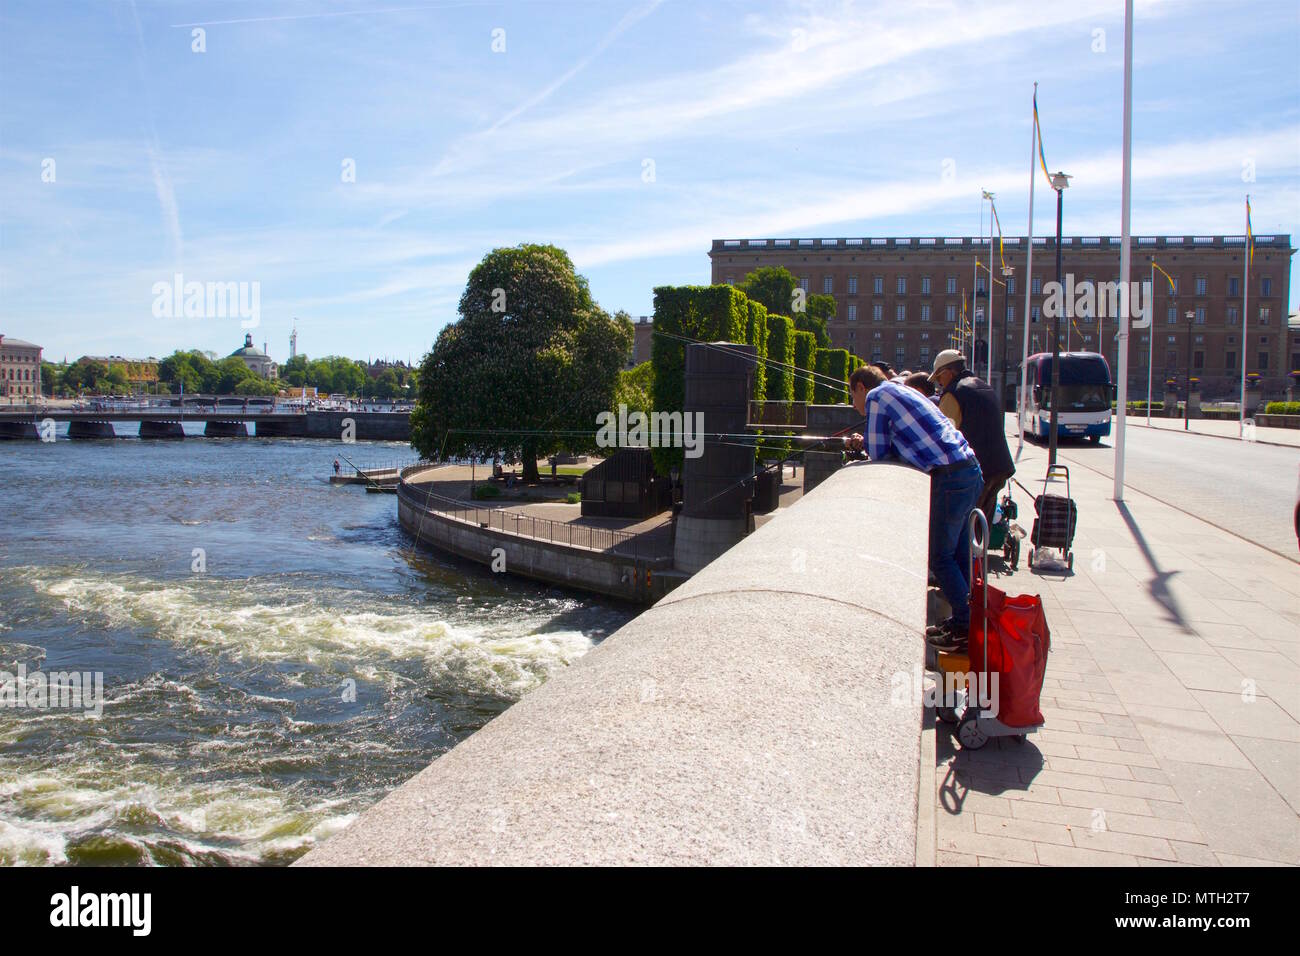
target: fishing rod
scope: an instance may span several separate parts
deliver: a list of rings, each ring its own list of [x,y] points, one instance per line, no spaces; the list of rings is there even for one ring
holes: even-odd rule
[[[811,436],[799,436],[814,441],[812,446],[791,452],[778,461],[769,464],[747,476],[734,482],[700,504],[699,507],[703,508],[718,498],[729,493],[738,487],[753,480],[777,467],[782,467],[796,456],[814,450],[816,445],[842,438],[845,433],[862,426],[862,422],[856,422],[829,435],[818,438]],[[771,436],[784,440],[786,436]]]
[[[379,483],[374,481],[366,474],[353,462],[344,454],[340,451],[339,456],[353,468],[357,475],[361,476],[365,481],[368,488],[371,487],[380,488]]]

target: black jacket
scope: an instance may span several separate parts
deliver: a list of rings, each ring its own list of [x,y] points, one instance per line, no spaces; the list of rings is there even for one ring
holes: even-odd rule
[[[1006,438],[1004,416],[992,387],[977,377],[968,369],[963,369],[948,386],[943,394],[951,394],[957,402],[961,412],[960,430],[974,451],[986,479],[1014,473],[1015,469]]]

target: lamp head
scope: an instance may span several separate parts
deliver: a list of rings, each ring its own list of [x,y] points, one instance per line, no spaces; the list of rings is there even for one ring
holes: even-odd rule
[[[1052,188],[1058,191],[1062,191],[1069,186],[1069,181],[1072,177],[1059,171],[1051,176],[1051,180]]]

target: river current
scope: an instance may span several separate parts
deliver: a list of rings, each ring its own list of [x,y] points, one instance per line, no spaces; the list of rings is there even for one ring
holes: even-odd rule
[[[57,442],[0,441],[0,679],[72,671],[103,674],[102,713],[30,702],[0,693],[0,864],[165,865],[283,864],[294,860],[631,618],[632,609],[506,577],[417,548],[397,525],[395,497],[327,483],[339,442],[287,439],[67,441],[63,425]],[[348,456],[362,465],[413,457],[400,443],[346,445]]]

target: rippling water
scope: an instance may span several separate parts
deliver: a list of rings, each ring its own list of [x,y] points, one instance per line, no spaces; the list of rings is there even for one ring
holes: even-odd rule
[[[628,620],[629,609],[499,576],[415,548],[397,526],[394,497],[326,483],[338,442],[254,439],[171,442],[0,442],[0,672],[103,671],[105,703],[100,717],[77,710],[0,707],[0,864],[282,864],[293,860]],[[347,449],[359,464],[410,456],[401,445],[365,444]]]

